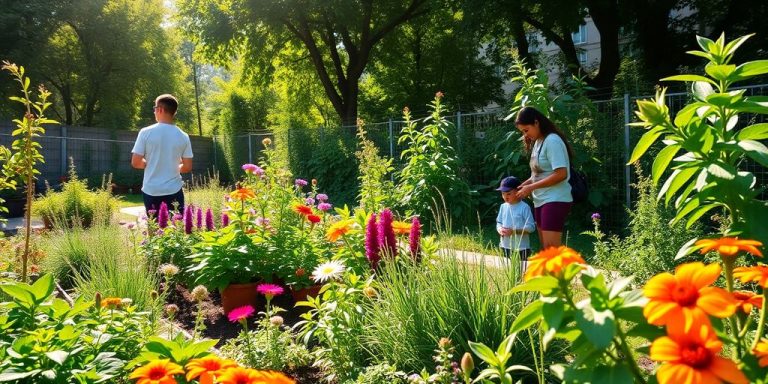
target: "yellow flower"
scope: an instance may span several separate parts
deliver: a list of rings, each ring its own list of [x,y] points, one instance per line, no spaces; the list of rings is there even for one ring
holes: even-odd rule
[[[763,288],[768,288],[768,267],[764,264],[757,264],[759,265],[748,267],[739,267],[734,269],[733,273],[734,277],[740,279],[744,283],[753,281]]]
[[[768,339],[762,339],[751,352],[759,359],[757,364],[761,367],[765,367],[768,366]]]
[[[329,242],[335,242],[342,236],[350,232],[354,219],[347,219],[347,220],[343,220],[333,224],[327,231],[326,236]]]
[[[137,384],[176,384],[176,380],[173,376],[177,374],[183,374],[184,372],[181,366],[171,362],[168,358],[161,360],[154,360],[143,366],[136,369],[130,374],[129,379],[138,379]]]
[[[409,233],[411,228],[411,223],[400,221],[393,221],[392,224],[393,231],[398,235],[405,235]]]
[[[255,196],[255,192],[248,188],[239,188],[234,191],[230,193],[230,197],[235,200],[245,201],[245,200],[256,197]]]
[[[110,297],[103,299],[101,302],[101,307],[106,307],[111,309],[115,309],[120,307],[122,304],[122,298],[116,297]]]
[[[762,246],[761,242],[753,240],[740,240],[736,237],[724,237],[719,239],[703,239],[696,242],[696,246],[702,246],[701,251],[702,254],[715,250],[723,256],[731,257],[735,255],[740,251],[744,251],[753,255],[762,257],[762,253],[756,248]]]

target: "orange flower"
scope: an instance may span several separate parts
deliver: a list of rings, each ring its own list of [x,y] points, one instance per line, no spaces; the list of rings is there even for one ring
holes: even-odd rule
[[[295,384],[295,381],[279,372],[267,371],[260,371],[252,369],[247,369],[239,367],[234,367],[226,370],[219,379],[218,383],[221,384]]]
[[[657,371],[658,384],[672,383],[701,384],[726,382],[740,384],[749,382],[745,375],[740,371],[734,362],[718,355],[722,348],[722,343],[708,325],[698,327],[689,332],[683,332],[679,325],[675,325],[668,328],[668,335],[655,339],[650,348],[650,359],[663,363]]]
[[[312,214],[312,208],[306,205],[297,203],[293,205],[293,210],[297,213],[304,216],[307,216]]]
[[[692,329],[696,326],[711,325],[707,315],[723,318],[730,316],[735,312],[738,302],[728,292],[721,288],[708,286],[720,277],[721,269],[719,264],[704,265],[701,261],[679,265],[675,271],[675,275],[666,272],[656,275],[648,281],[643,289],[644,295],[650,299],[643,312],[649,323],[656,325],[668,325],[672,324],[683,325],[685,331]]]
[[[399,221],[393,221],[392,224],[393,231],[398,235],[404,235],[409,234],[411,228],[411,224],[407,222]]]
[[[756,293],[749,291],[735,291],[732,293],[734,297],[738,302],[738,306],[745,314],[750,314],[754,305],[758,308],[762,308],[762,303],[763,295],[757,295]]]
[[[256,384],[295,384],[295,380],[292,379],[280,372],[272,371],[256,371],[261,378],[256,380]]]
[[[524,280],[528,281],[534,277],[546,275],[559,275],[566,266],[575,263],[585,264],[586,263],[579,253],[569,247],[563,246],[558,247],[550,247],[532,256],[528,262],[529,264],[524,276]]]
[[[734,277],[740,279],[744,283],[752,281],[756,282],[759,285],[764,288],[768,288],[768,266],[764,264],[760,264],[750,267],[739,267],[735,268],[733,273]]]
[[[762,257],[762,253],[756,248],[762,246],[761,242],[753,240],[740,240],[736,237],[724,237],[719,239],[704,239],[700,240],[695,243],[698,246],[702,246],[701,251],[702,254],[715,250],[723,256],[731,257],[735,255],[740,251],[744,251],[753,255]]]
[[[182,367],[172,362],[168,359],[161,360],[154,360],[143,366],[136,369],[130,374],[129,379],[138,379],[137,384],[176,384],[176,380],[174,379],[173,375],[185,373]]]
[[[117,297],[110,297],[103,299],[101,302],[101,307],[106,307],[111,309],[118,308],[122,305],[122,299]]]
[[[759,359],[758,363],[760,367],[764,367],[768,366],[768,339],[762,339],[751,352]]]
[[[245,200],[256,197],[255,196],[255,192],[252,190],[248,188],[237,188],[236,190],[230,193],[230,197],[235,200],[245,201]]]
[[[237,366],[237,363],[231,360],[224,360],[214,355],[209,355],[204,357],[190,360],[188,364],[185,367],[187,371],[186,376],[187,381],[190,381],[195,378],[199,377],[200,384],[213,384],[214,378],[220,376],[226,369]]]
[[[335,242],[342,236],[348,233],[351,229],[352,224],[354,223],[354,219],[346,219],[348,220],[343,220],[333,224],[327,231],[326,234],[327,239],[331,242]]]

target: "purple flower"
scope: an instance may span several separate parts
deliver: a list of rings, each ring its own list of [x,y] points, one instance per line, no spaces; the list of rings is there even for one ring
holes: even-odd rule
[[[328,196],[325,194],[321,193],[316,196],[316,197],[319,201],[324,202],[328,200]]]
[[[178,213],[174,213],[173,218],[172,216],[172,221],[174,222],[179,221],[183,219],[183,215]]]
[[[305,199],[305,201],[306,205],[310,205],[310,206],[315,204],[315,199],[309,197]]]
[[[155,233],[156,235],[161,236],[164,234],[164,230],[162,229],[158,229]]]
[[[147,211],[147,216],[150,217],[154,217],[157,212],[157,210],[151,209]]]
[[[393,218],[393,213],[389,209],[385,209],[380,213],[379,220],[379,240],[381,249],[386,257],[395,257],[397,254],[397,248],[396,237],[392,226]]]
[[[166,228],[168,225],[168,214],[169,216],[168,208],[167,204],[165,202],[161,202],[157,217],[158,223],[159,228]]]
[[[186,206],[184,210],[184,229],[186,234],[191,234],[193,229],[193,216],[192,218],[193,212],[193,208],[190,204],[190,206]]]
[[[206,211],[205,216],[205,226],[207,231],[211,231],[214,230],[214,226],[213,215],[212,211],[209,207]]]
[[[196,227],[199,229],[201,229],[203,224],[203,212],[202,208],[198,208],[196,212]]]
[[[601,215],[597,212],[596,212],[592,214],[591,217],[593,221],[599,221],[601,219]]]
[[[227,213],[222,213],[221,216],[221,223],[222,227],[225,227],[229,225],[229,217]]]
[[[262,217],[260,217],[255,220],[255,224],[259,226],[263,226],[265,227],[269,225],[270,221],[269,219]]]
[[[323,202],[319,204],[318,204],[317,208],[322,211],[327,211],[331,209],[332,207],[332,205],[328,203]]]
[[[263,177],[264,177],[265,173],[264,169],[257,167],[254,171],[253,173],[258,176]]]
[[[414,216],[412,220],[409,236],[409,246],[411,255],[414,261],[419,261],[420,257],[420,247],[421,227],[420,220]]]
[[[296,179],[295,180],[295,185],[298,187],[302,187],[308,185],[308,183],[307,181],[303,179],[298,178]]]
[[[247,173],[250,173],[257,174],[260,170],[263,174],[263,170],[258,166],[254,164],[246,164],[242,165],[242,169]]]
[[[376,214],[372,213],[367,222],[365,234],[365,248],[366,256],[373,270],[377,269],[380,258],[380,246],[378,238],[378,229],[376,221]]]

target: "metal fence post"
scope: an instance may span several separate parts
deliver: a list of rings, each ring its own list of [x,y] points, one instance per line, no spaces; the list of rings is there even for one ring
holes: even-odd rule
[[[393,127],[393,123],[392,118],[388,118],[388,127],[390,154],[390,158],[394,158],[394,144]]]
[[[213,161],[215,170],[218,171],[217,160],[217,153],[216,136],[212,134],[213,157]]]
[[[251,133],[248,133],[248,162],[252,164],[253,164],[253,154],[251,137],[252,137]]]
[[[456,122],[457,132],[457,151],[460,155],[461,151],[462,145],[461,146],[463,134],[462,133],[463,126],[462,125],[462,115],[460,111],[456,113],[457,124]]]
[[[631,187],[630,189],[631,178],[630,165],[628,164],[630,157],[630,95],[627,93],[624,94],[624,127],[625,171],[625,183],[626,205],[627,209],[631,209]]]
[[[61,126],[61,153],[60,160],[61,162],[60,167],[61,175],[67,175],[68,171],[68,166],[67,140],[68,134],[66,126]]]

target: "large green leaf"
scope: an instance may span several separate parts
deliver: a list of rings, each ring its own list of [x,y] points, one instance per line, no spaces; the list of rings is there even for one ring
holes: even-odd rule
[[[768,168],[768,147],[761,143],[757,141],[753,140],[742,140],[736,144],[751,158],[763,166]]]
[[[542,309],[542,313],[544,320],[550,328],[556,330],[560,326],[565,314],[565,306],[563,300],[556,298],[553,300],[549,300],[548,302],[544,302]]]
[[[676,145],[670,145],[661,150],[658,154],[653,163],[652,170],[653,181],[656,185],[672,160],[680,149],[680,146],[675,144]]]
[[[676,75],[667,77],[661,79],[661,81],[675,81],[696,82],[706,82],[711,84],[716,85],[716,82],[711,79],[704,76],[691,74],[684,74],[680,75]]]
[[[27,284],[19,283],[14,284],[0,285],[0,289],[10,296],[16,301],[20,304],[28,308],[34,305],[35,302],[34,295],[30,292]]]
[[[665,195],[665,204],[668,204],[675,192],[681,188],[684,184],[688,182],[691,178],[699,170],[695,167],[688,167],[690,168],[679,169],[675,170],[666,181],[659,191],[658,198]]]
[[[38,279],[31,287],[30,292],[34,295],[37,302],[42,302],[50,296],[54,289],[54,282],[52,274],[45,274]]]
[[[607,348],[611,343],[616,331],[616,324],[613,312],[610,310],[597,311],[592,305],[587,304],[577,312],[575,317],[577,325],[581,329],[585,336],[594,347],[600,350]]]
[[[510,294],[513,293],[528,291],[539,292],[546,292],[551,290],[557,288],[559,283],[557,279],[551,276],[539,276],[528,281],[522,284],[516,286],[509,291]]]
[[[648,149],[663,133],[664,127],[655,127],[650,130],[643,135],[633,150],[632,154],[627,164],[631,164],[637,161]]]
[[[751,125],[742,129],[735,135],[738,140],[761,140],[768,139],[768,123],[760,123],[758,124]]]
[[[705,72],[713,78],[720,81],[724,81],[728,80],[731,75],[735,70],[736,66],[732,64],[718,64],[710,63],[705,66]]]
[[[487,346],[485,344],[469,341],[468,343],[470,348],[474,354],[487,363],[491,365],[498,365],[499,361],[493,351]]]
[[[541,319],[542,315],[543,302],[540,300],[535,300],[523,309],[518,315],[511,326],[509,332],[512,333],[516,333],[533,325]]]
[[[738,66],[735,70],[733,74],[733,81],[738,81],[746,79],[752,77],[762,75],[768,73],[768,60],[758,60],[744,63]]]

